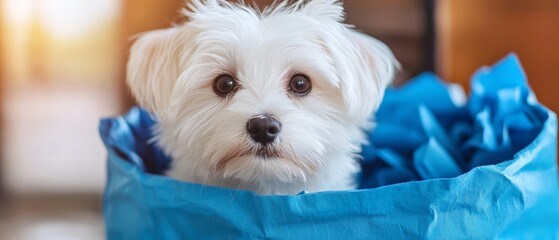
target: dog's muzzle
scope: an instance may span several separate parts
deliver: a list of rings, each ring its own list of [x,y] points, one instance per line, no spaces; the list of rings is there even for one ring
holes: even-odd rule
[[[276,119],[268,115],[264,114],[265,115],[259,115],[255,116],[248,121],[246,127],[247,131],[251,137],[254,141],[266,145],[272,143],[279,134],[281,130],[281,123]]]

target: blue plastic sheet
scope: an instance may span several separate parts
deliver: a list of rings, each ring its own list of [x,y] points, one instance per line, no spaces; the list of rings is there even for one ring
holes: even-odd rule
[[[557,175],[557,116],[539,104],[527,84],[526,77],[515,55],[509,55],[494,66],[480,69],[472,78],[472,92],[467,102],[456,90],[429,73],[422,74],[399,89],[388,89],[383,103],[376,116],[377,128],[369,134],[371,144],[363,147],[359,190],[300,194],[291,196],[260,196],[247,191],[227,189],[177,181],[161,175],[171,161],[149,140],[152,136],[151,127],[155,122],[148,113],[139,108],[133,108],[126,116],[102,120],[100,127],[101,136],[108,150],[108,179],[104,197],[104,213],[108,239],[388,239],[461,239],[516,238],[559,239],[559,189]]]

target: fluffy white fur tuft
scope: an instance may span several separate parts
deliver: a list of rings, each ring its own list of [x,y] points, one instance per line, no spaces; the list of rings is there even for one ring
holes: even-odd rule
[[[379,107],[385,89],[392,79],[397,63],[390,50],[382,43],[343,24],[344,14],[341,2],[334,0],[298,1],[292,4],[282,1],[260,12],[242,4],[235,4],[219,0],[193,0],[184,12],[190,19],[187,23],[167,29],[145,33],[133,45],[128,65],[128,83],[133,94],[141,105],[154,113],[158,120],[156,142],[174,159],[169,176],[182,180],[212,185],[251,190],[261,194],[295,194],[302,191],[318,191],[350,189],[354,187],[353,179],[358,167],[355,156],[364,140],[363,130],[370,127],[371,114]],[[247,121],[259,114],[269,114],[281,122],[281,131],[271,146],[274,154],[264,157],[254,153],[261,145],[252,140],[246,129]],[[239,87],[238,91],[222,98],[214,93],[212,86],[215,78],[222,74],[229,74],[235,78]],[[307,96],[296,96],[288,91],[289,81],[294,74],[305,74],[311,78],[312,90]]]

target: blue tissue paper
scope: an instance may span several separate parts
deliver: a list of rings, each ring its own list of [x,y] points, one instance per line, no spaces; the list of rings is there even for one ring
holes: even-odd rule
[[[171,161],[151,142],[154,120],[149,113],[139,108],[134,108],[125,116],[101,120],[100,129],[101,136],[108,150],[108,177],[104,195],[104,215],[108,239],[466,239],[513,238],[559,239],[559,193],[557,166],[557,116],[540,104],[527,84],[526,77],[516,55],[510,55],[491,67],[483,67],[474,74],[471,81],[472,91],[468,99],[457,86],[444,83],[431,73],[421,74],[400,88],[388,89],[382,104],[375,117],[377,128],[368,133],[370,144],[363,146],[361,157],[362,172],[357,176],[360,190],[307,193],[289,196],[260,196],[248,191],[235,190],[177,181],[162,175]]]

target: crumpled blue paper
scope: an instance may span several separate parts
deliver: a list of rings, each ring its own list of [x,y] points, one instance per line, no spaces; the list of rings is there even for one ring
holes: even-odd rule
[[[388,184],[416,180],[456,177],[478,166],[497,164],[506,160],[513,159],[515,154],[524,148],[540,134],[547,118],[547,112],[537,102],[527,84],[525,75],[516,56],[510,55],[491,68],[485,67],[477,71],[472,78],[472,94],[466,102],[463,94],[454,86],[445,84],[430,72],[420,75],[401,88],[387,90],[384,101],[377,114],[377,128],[369,134],[372,144],[363,147],[363,167],[367,169],[361,180],[361,188],[367,188],[383,186]]]
[[[516,238],[557,239],[559,235],[559,214],[559,191],[556,162],[557,158],[557,116],[539,104],[527,84],[526,77],[515,55],[510,55],[492,67],[484,67],[473,75],[471,96],[467,100],[455,86],[445,84],[432,74],[426,73],[415,78],[401,88],[388,90],[382,105],[376,116],[377,128],[369,133],[370,144],[363,147],[361,164],[363,169],[358,178],[361,190],[313,193],[306,193],[290,196],[259,196],[251,192],[207,186],[177,181],[158,174],[165,171],[170,161],[151,141],[153,120],[148,113],[139,108],[133,108],[126,116],[102,120],[100,127],[101,136],[108,150],[108,179],[104,196],[104,214],[108,239],[425,239],[461,239]]]

